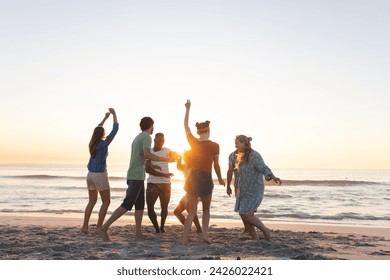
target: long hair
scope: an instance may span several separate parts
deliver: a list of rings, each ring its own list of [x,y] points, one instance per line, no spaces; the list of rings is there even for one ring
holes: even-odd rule
[[[236,152],[236,161],[235,168],[238,169],[238,168],[249,160],[249,156],[252,150],[251,145],[252,138],[244,135],[239,135],[237,136],[236,136],[235,140],[245,144],[245,148],[243,152]]]
[[[101,126],[99,126],[94,129],[91,139],[89,143],[89,152],[91,157],[94,158],[96,155],[96,150],[99,143],[101,141],[105,134],[105,131],[103,127]]]

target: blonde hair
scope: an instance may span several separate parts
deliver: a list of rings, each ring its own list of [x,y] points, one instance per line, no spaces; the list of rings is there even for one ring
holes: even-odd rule
[[[252,150],[251,145],[252,138],[244,135],[238,135],[237,137],[236,135],[235,141],[238,141],[245,144],[245,148],[243,152],[237,152],[236,155],[237,155],[236,158],[235,169],[239,169],[238,168],[249,160],[249,156]]]

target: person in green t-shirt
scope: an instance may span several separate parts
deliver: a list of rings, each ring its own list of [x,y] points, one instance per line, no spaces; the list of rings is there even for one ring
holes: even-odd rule
[[[145,163],[147,159],[154,161],[175,162],[177,158],[177,155],[173,154],[166,158],[154,155],[151,151],[151,144],[152,140],[150,135],[153,133],[154,125],[153,119],[149,117],[145,117],[141,119],[140,126],[142,132],[136,136],[132,143],[130,163],[127,174],[127,182],[128,188],[122,204],[115,210],[111,216],[98,231],[98,233],[103,240],[108,241],[109,237],[107,231],[110,226],[114,222],[127,212],[131,210],[134,205],[135,207],[135,216],[136,228],[135,239],[138,240],[143,239],[141,228],[145,202],[145,189],[144,185],[145,175]]]

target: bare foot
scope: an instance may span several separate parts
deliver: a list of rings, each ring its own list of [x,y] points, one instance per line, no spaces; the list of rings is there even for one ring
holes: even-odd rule
[[[207,237],[203,237],[203,242],[205,242],[207,244],[212,244],[211,240]]]
[[[258,238],[259,238],[257,233],[256,232],[256,231],[252,232],[253,233],[249,232],[249,236],[250,235],[252,240],[258,240]]]
[[[250,236],[252,240],[258,240],[259,237],[258,236],[256,229],[253,227],[249,227],[249,228],[244,230],[244,232],[246,232]]]
[[[136,234],[135,239],[135,240],[140,241],[145,240],[145,236],[141,234]]]
[[[97,227],[94,232],[95,235],[99,235],[100,230],[101,232],[101,227]]]
[[[110,241],[110,239],[108,235],[107,230],[103,230],[100,228],[96,230],[96,234],[101,238],[102,238],[103,241]]]
[[[188,240],[183,238],[180,243],[183,245],[188,245]]]
[[[263,231],[265,238],[265,240],[269,241],[271,237],[271,234],[269,229],[268,228],[264,231]]]
[[[89,234],[89,230],[88,227],[82,227],[81,229],[81,233],[82,232],[85,234]]]

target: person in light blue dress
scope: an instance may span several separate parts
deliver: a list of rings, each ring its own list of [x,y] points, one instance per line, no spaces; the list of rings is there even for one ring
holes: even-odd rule
[[[263,200],[264,190],[264,179],[271,180],[280,185],[282,183],[280,179],[274,176],[270,168],[267,166],[259,153],[251,148],[251,142],[252,138],[244,135],[238,135],[235,140],[235,144],[237,151],[234,169],[236,170],[236,176],[235,183],[238,188],[236,198],[235,211],[238,212],[242,220],[252,239],[258,239],[255,227],[259,228],[263,233],[266,240],[270,240],[270,231],[262,222],[258,217],[254,215]]]

